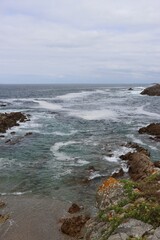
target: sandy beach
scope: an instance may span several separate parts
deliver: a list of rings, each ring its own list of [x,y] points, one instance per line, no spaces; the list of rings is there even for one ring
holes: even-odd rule
[[[58,201],[47,197],[43,198],[30,196],[6,196],[0,198],[8,205],[3,209],[1,209],[1,213],[9,213],[10,217],[4,224],[0,225],[0,239],[3,240],[63,240],[74,239],[67,236],[61,233],[60,229],[60,225],[59,221],[62,217],[67,215],[66,211],[69,207],[69,203],[63,202]]]

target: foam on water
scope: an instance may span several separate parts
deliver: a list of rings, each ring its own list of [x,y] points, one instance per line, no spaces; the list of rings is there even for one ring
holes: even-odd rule
[[[137,114],[141,116],[142,114],[142,118],[144,114],[145,115],[152,118],[156,118],[160,119],[160,114],[146,111],[145,109],[144,111],[144,107],[145,107],[149,104],[144,105],[139,107],[137,107],[137,108],[134,112],[134,114]]]
[[[68,156],[68,155],[62,152],[60,152],[60,149],[65,146],[76,144],[79,142],[73,141],[69,141],[67,142],[58,142],[53,145],[50,149],[54,155],[57,159],[58,160],[63,161],[68,160],[72,160],[75,159]]]
[[[75,130],[71,130],[71,131],[67,133],[58,131],[53,132],[54,135],[61,136],[70,136],[75,134],[79,131]]]
[[[115,121],[117,120],[117,116],[116,112],[109,110],[104,109],[102,110],[94,110],[90,111],[86,110],[74,110],[68,113],[71,116],[84,119],[85,120],[110,120]]]
[[[64,95],[57,96],[56,99],[60,99],[62,100],[69,101],[73,99],[83,98],[99,92],[99,90],[95,90],[97,91],[84,91],[73,93],[68,93]]]
[[[62,110],[62,106],[58,104],[54,103],[50,103],[46,101],[42,100],[34,100],[34,102],[37,102],[40,106],[42,108],[50,110]]]
[[[127,147],[120,147],[120,149],[119,147],[117,151],[116,149],[113,153],[113,156],[109,157],[110,156],[104,156],[103,159],[109,162],[114,162],[115,163],[119,161],[121,159],[119,158],[122,154],[123,155],[129,152],[130,150],[130,152],[134,151],[134,150]]]

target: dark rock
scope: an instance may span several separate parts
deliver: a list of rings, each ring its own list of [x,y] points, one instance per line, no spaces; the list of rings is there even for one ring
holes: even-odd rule
[[[145,89],[140,93],[143,95],[156,96],[160,96],[160,84],[156,84],[156,85],[149,87]]]
[[[132,180],[133,179],[135,181],[141,180],[152,174],[154,171],[154,164],[153,164],[148,156],[141,152],[135,152],[130,154],[128,162],[129,170],[129,174]]]
[[[11,139],[9,139],[4,142],[6,143],[10,143],[11,141]]]
[[[17,133],[13,131],[14,132],[9,133],[12,135],[15,135]]]
[[[94,166],[89,166],[86,170],[90,172],[94,172],[97,171]]]
[[[0,135],[0,138],[4,138],[5,136],[4,135]]]
[[[147,133],[148,134],[153,135],[160,136],[160,123],[153,123],[151,124],[150,124],[146,127],[140,128],[138,132],[141,134]]]
[[[73,214],[78,212],[82,209],[76,204],[74,202],[70,208],[69,208],[68,212],[71,214]]]
[[[78,235],[81,231],[81,230],[84,225],[89,219],[89,217],[83,216],[82,215],[80,216],[69,218],[67,218],[63,220],[63,223],[61,227],[61,231],[66,234],[72,237],[74,237]]]
[[[151,140],[158,142],[160,142],[160,136],[156,136],[154,137],[150,137]]]
[[[28,119],[27,118],[23,113],[19,112],[12,112],[10,113],[3,113],[5,114],[1,113],[0,116],[0,131],[1,133],[5,133],[8,129],[13,127],[14,126],[19,126],[19,123],[17,122],[24,122]]]
[[[160,161],[156,161],[155,163],[154,161],[154,166],[158,168],[160,168]]]
[[[122,168],[117,172],[113,173],[112,176],[114,178],[118,178],[123,176],[124,174],[124,172]]]
[[[33,135],[32,134],[32,132],[28,132],[24,135],[27,136]]]
[[[130,91],[131,91],[134,89],[132,88],[127,89]]]

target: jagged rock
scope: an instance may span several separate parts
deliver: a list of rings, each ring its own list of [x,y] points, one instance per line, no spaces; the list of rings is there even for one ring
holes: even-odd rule
[[[113,178],[118,178],[123,176],[124,174],[124,170],[121,168],[118,172],[114,172],[112,175]]]
[[[17,133],[14,131],[9,134],[14,135]]]
[[[136,143],[130,142],[129,142],[123,146],[130,148],[134,148],[137,152],[141,152],[148,156],[150,156],[150,151],[149,153],[148,149],[146,149],[140,146]],[[128,160],[126,159],[125,159],[123,160]],[[122,156],[124,156],[123,154]]]
[[[150,124],[146,127],[140,128],[138,132],[141,134],[148,133],[146,134],[155,135],[157,136],[158,134],[160,137],[160,123],[154,123]]]
[[[159,240],[160,238],[160,227],[158,227],[155,231],[153,236],[152,239],[153,240]]]
[[[155,163],[154,161],[154,166],[158,168],[160,168],[160,161],[156,161]]]
[[[61,231],[66,234],[72,237],[74,237],[78,235],[81,231],[81,230],[84,225],[89,219],[89,217],[85,216],[81,216],[83,215],[75,217],[69,218],[67,218],[63,220],[63,223],[61,227]]]
[[[151,161],[149,157],[143,153],[139,152],[133,152],[135,153],[131,153],[128,160],[129,172],[130,177],[135,181],[144,179],[145,178],[150,175],[154,172],[154,165]]]
[[[160,136],[158,135],[159,136],[151,137],[150,138],[150,139],[156,141],[156,142],[160,142]]]
[[[81,209],[77,204],[73,203],[71,207],[69,208],[68,212],[72,214],[73,214],[80,211]]]
[[[132,88],[127,89],[130,91],[131,91],[134,89]]]
[[[101,186],[99,188],[96,197],[97,206],[100,210],[104,210],[113,204],[114,204],[118,203],[119,199],[121,199],[125,198],[124,190],[123,188],[123,184],[119,182],[119,181],[112,177],[108,178],[110,179],[105,180]]]
[[[33,134],[32,132],[28,132],[25,134],[25,136],[29,136]]]
[[[118,237],[118,233],[121,237],[121,234],[124,238],[121,239],[128,239],[130,237],[140,238],[141,237],[145,234],[146,234],[153,229],[153,226],[149,224],[143,222],[135,219],[127,219],[129,220],[119,225],[117,229],[114,232],[108,239],[111,240],[115,239],[113,238],[114,236]],[[121,240],[120,238],[115,238],[118,240],[118,239]]]
[[[1,133],[5,133],[7,129],[12,128],[14,126],[19,126],[19,123],[17,122],[24,122],[28,119],[27,118],[23,113],[19,112],[12,112],[10,113],[3,113],[5,114],[1,113],[0,116],[0,131]]]
[[[156,84],[156,85],[149,87],[145,89],[140,93],[143,95],[156,96],[160,96],[160,84]]]
[[[0,138],[4,138],[5,136],[4,135],[0,135]]]

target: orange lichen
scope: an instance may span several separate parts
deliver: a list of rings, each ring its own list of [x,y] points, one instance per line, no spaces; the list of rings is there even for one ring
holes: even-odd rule
[[[114,186],[118,184],[119,182],[119,181],[112,177],[109,178],[103,182],[103,184],[99,187],[98,191],[102,191],[106,190],[106,189]]]

